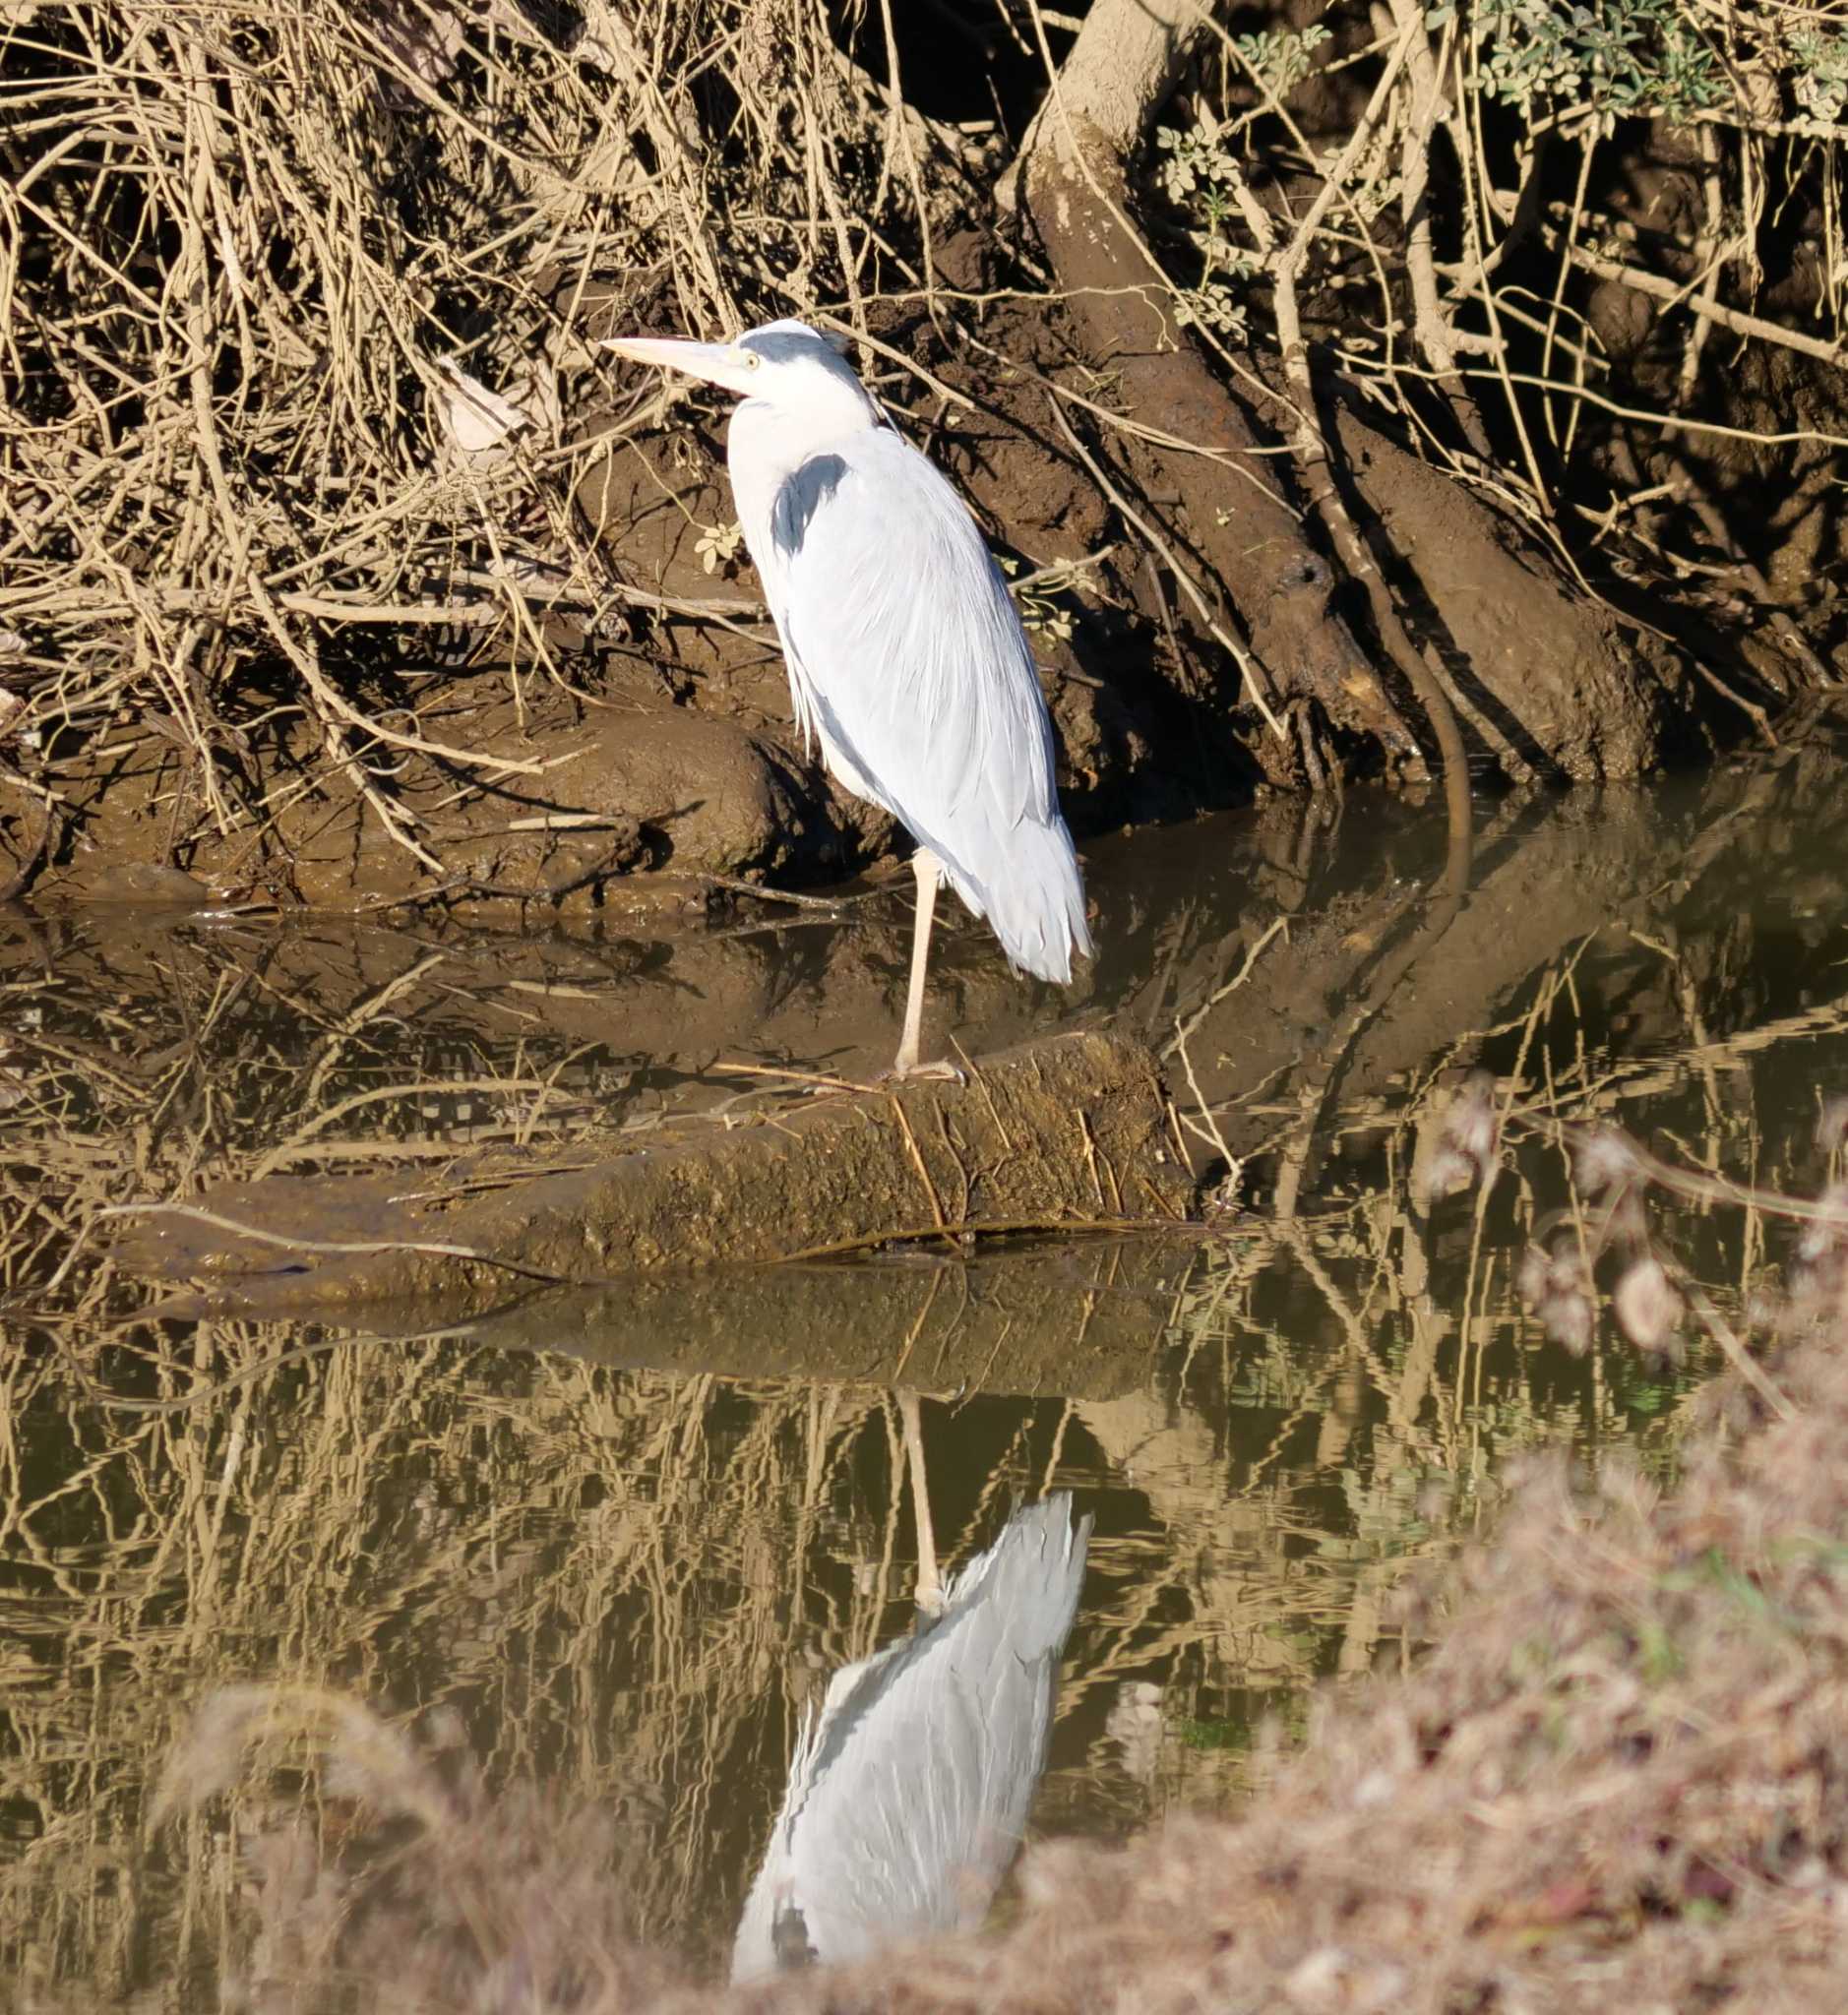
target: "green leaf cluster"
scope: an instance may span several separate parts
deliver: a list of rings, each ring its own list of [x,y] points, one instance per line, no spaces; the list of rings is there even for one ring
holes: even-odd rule
[[[1824,124],[1839,124],[1848,101],[1848,33],[1834,32],[1811,25],[1794,31],[1789,42],[1793,63],[1792,90],[1799,107],[1811,117]]]
[[[1486,93],[1530,115],[1582,104],[1607,117],[1657,116],[1683,121],[1724,103],[1730,92],[1719,59],[1687,9],[1673,0],[1476,0],[1471,25]]]

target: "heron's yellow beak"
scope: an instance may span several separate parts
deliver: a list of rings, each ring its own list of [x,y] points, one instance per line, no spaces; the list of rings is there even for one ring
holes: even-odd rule
[[[625,337],[606,339],[600,345],[634,361],[686,374],[741,396],[748,396],[756,389],[755,382],[762,360],[736,343],[715,344],[682,339]]]

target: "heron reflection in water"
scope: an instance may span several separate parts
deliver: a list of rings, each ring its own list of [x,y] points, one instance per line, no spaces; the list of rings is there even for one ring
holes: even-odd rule
[[[896,432],[832,342],[803,322],[781,319],[723,344],[652,338],[612,338],[604,346],[636,361],[682,372],[741,397],[728,428],[727,458],[739,522],[784,650],[796,722],[846,790],[885,809],[914,836],[918,902],[904,1025],[893,1073],[957,1074],[920,1062],[922,1005],[935,895],[941,878],[993,929],[1013,964],[1049,981],[1069,982],[1073,953],[1091,953],[1079,867],[1056,798],[1053,731],[1021,622],[981,533],[949,481]]]
[[[742,1982],[802,1964],[844,1964],[895,1944],[971,1928],[980,1923],[1020,1843],[1033,1792],[1045,1765],[1059,1660],[1076,1615],[1091,1520],[1073,1521],[1070,1495],[1057,1494],[1015,1513],[995,1544],[948,1582],[935,1615],[921,1604],[917,1633],[833,1675],[821,1707],[800,1738],[763,1864],[748,1897],[734,1946],[732,1979]]]

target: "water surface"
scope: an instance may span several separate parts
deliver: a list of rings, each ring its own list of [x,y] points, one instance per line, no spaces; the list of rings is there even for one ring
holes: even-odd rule
[[[771,1095],[715,1068],[726,1060],[854,1074],[885,1061],[903,978],[908,911],[886,895],[830,917],[722,915],[698,931],[510,934],[448,923],[107,912],[0,918],[0,1251],[9,1297],[0,1405],[0,1971],[99,1998],[197,1991],[235,1943],[233,1822],[255,1812],[251,1788],[150,1840],[139,1831],[150,1785],[193,1705],[227,1680],[337,1686],[465,1745],[494,1783],[532,1779],[616,1815],[611,1867],[643,1935],[720,1967],[805,1708],[834,1670],[909,1627],[917,1535],[894,1391],[918,1391],[937,1545],[954,1564],[992,1540],[1015,1500],[1069,1488],[1095,1523],[1034,1829],[1118,1836],[1175,1807],[1235,1801],[1252,1784],[1259,1726],[1300,1729],[1314,1681],[1400,1657],[1392,1596],[1409,1570],[1480,1530],[1512,1457],[1542,1442],[1667,1467],[1716,1350],[1694,1330],[1675,1363],[1642,1357],[1604,1316],[1583,1358],[1553,1343],[1514,1291],[1521,1252],[1570,1200],[1561,1122],[1617,1124],[1678,1164],[1808,1192],[1828,1173],[1817,1114],[1848,1082],[1848,846],[1836,751],[1821,740],[1663,788],[1483,804],[1467,893],[1446,905],[1440,812],[1355,796],[1338,815],[1283,805],[1087,848],[1101,956],[1070,997],[1015,978],[979,927],[952,929],[931,1001],[935,1030],[976,1054],[1085,1021],[1133,1032],[1161,1050],[1179,1117],[1225,1210],[1205,1237],[897,1250],[838,1263],[505,1301],[462,1319],[373,1309],[362,1329],[163,1316],[85,1230],[101,1204],[190,1194],[223,1177],[397,1167],[435,1173],[481,1140],[566,1147],[585,1129]],[[1787,1242],[1763,1212],[1660,1204],[1654,1230],[1735,1321]],[[1493,1187],[1432,1197],[1425,1187],[1441,1097],[1472,1068],[1493,1072],[1502,1139]]]

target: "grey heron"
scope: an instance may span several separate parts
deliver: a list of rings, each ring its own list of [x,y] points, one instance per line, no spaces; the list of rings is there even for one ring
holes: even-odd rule
[[[993,1546],[949,1582],[935,1618],[921,1612],[917,1633],[834,1674],[820,1710],[798,1740],[781,1807],[735,1934],[732,1979],[742,1982],[805,1963],[847,1963],[893,1944],[978,1925],[1021,1842],[1031,1798],[1046,1761],[1058,1664],[1078,1608],[1091,1520],[1073,1521],[1070,1496],[1061,1492],[1016,1513]]]
[[[967,510],[941,472],[895,431],[835,347],[808,324],[781,319],[722,343],[621,337],[604,345],[635,361],[680,371],[741,397],[728,428],[727,459],[738,517],[784,652],[796,722],[845,788],[890,812],[914,837],[918,899],[904,1025],[893,1074],[919,1071],[922,1007],[934,904],[940,878],[990,924],[1013,964],[1049,981],[1069,982],[1073,952],[1091,953],[1079,868],[1055,793],[1053,733],[1028,643],[1003,579]]]

